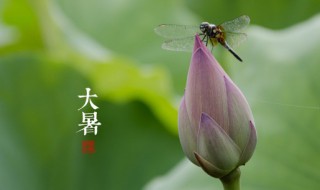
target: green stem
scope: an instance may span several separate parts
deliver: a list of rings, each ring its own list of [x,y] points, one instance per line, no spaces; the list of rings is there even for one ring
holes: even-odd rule
[[[227,175],[221,178],[220,179],[223,185],[224,189],[225,190],[240,190],[240,175],[241,173],[239,168],[238,168],[234,170]]]

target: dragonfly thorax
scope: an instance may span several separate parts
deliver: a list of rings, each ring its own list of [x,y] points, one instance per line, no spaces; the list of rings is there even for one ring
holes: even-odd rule
[[[204,34],[208,36],[212,36],[211,37],[215,36],[217,32],[217,28],[216,25],[208,23],[209,22],[202,22],[200,25],[200,31]]]

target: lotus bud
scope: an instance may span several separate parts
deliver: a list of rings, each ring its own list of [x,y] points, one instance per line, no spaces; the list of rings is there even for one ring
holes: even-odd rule
[[[217,61],[208,50],[196,34],[194,47],[186,84],[185,94],[182,99],[179,111],[179,138],[184,152],[190,161],[202,168],[205,172],[214,177],[221,179],[234,171],[239,171],[238,167],[245,164],[251,157],[255,149],[257,138],[253,116],[250,107],[241,91],[233,82]]]

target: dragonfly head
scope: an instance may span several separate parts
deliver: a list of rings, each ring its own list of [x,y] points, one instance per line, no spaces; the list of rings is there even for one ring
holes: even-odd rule
[[[203,22],[200,24],[200,28],[201,32],[206,33],[207,32],[210,25],[208,22]]]

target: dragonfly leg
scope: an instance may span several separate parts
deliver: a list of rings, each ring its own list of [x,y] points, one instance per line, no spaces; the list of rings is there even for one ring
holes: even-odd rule
[[[209,37],[207,35],[206,42],[206,47],[208,44]]]
[[[205,34],[202,39],[203,42],[206,36]]]

